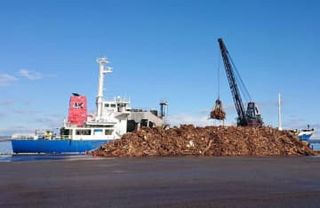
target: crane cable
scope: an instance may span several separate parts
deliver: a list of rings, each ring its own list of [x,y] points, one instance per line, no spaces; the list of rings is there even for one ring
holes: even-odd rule
[[[233,66],[234,70],[236,73],[235,79],[236,77],[238,84],[239,82],[239,86],[240,90],[244,96],[244,97],[246,101],[246,102],[251,101],[252,101],[251,96],[246,86],[243,81],[237,68],[233,61],[231,56],[230,55],[231,54],[228,54],[229,56],[230,61],[231,59],[231,63]]]
[[[219,57],[219,52],[218,54],[218,59],[216,60],[218,60],[217,75],[217,80],[218,88],[217,86],[218,92],[218,97],[217,95],[219,101],[220,99],[220,71],[221,59]]]

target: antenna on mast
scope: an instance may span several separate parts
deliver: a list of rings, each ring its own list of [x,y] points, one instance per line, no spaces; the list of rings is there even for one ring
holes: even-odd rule
[[[100,120],[102,116],[103,102],[104,77],[104,76],[106,73],[110,73],[112,72],[112,68],[106,65],[109,63],[109,62],[107,58],[105,57],[100,57],[102,58],[97,58],[96,60],[99,65],[99,75],[98,86],[98,90],[96,100],[97,112],[97,116],[98,120]]]

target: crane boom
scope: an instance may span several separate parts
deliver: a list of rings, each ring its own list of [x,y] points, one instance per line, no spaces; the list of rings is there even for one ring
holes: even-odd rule
[[[248,103],[247,109],[246,111],[243,103],[238,85],[236,79],[236,75],[235,75],[231,60],[231,57],[222,39],[220,37],[218,40],[222,58],[224,63],[226,73],[229,85],[233,99],[236,110],[238,115],[237,122],[238,126],[261,126],[263,123],[257,107],[255,103],[251,101],[249,102]]]
[[[219,37],[218,41],[221,53],[222,58],[224,63],[226,73],[228,80],[229,85],[232,95],[235,107],[238,115],[238,119],[240,123],[247,123],[246,120],[244,104],[243,104],[240,92],[234,75],[234,71],[231,64],[229,57],[230,56],[228,51],[222,39],[220,38]]]

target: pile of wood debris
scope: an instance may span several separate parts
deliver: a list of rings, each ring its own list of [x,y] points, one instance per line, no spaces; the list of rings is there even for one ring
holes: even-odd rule
[[[181,156],[185,155],[206,156],[275,156],[298,155],[312,155],[316,154],[306,144],[299,141],[295,135],[287,131],[280,131],[276,129],[268,127],[252,128],[247,127],[221,126],[195,127],[192,125],[182,125],[181,127],[168,129],[158,128],[143,128],[136,132],[126,134],[120,139],[106,144],[92,153],[97,156],[116,157],[130,157],[153,156]]]

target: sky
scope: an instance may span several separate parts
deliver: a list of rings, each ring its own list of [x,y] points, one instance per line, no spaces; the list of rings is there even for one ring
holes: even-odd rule
[[[288,128],[302,128],[309,124],[316,129],[320,127],[320,98],[319,94],[320,36],[320,2],[316,0],[188,0],[91,0],[28,0],[1,0],[0,8],[0,135],[8,135],[19,132],[28,132],[41,128],[56,128],[62,125],[63,120],[67,114],[70,93],[76,92],[88,97],[90,112],[95,111],[95,98],[97,91],[98,68],[96,57],[105,56],[109,58],[113,73],[107,75],[105,82],[105,96],[109,98],[120,95],[130,97],[132,108],[159,108],[159,101],[165,99],[169,102],[168,119],[171,124],[192,123],[196,125],[216,125],[220,123],[207,119],[218,94],[218,67],[220,71],[220,96],[227,113],[226,124],[235,124],[236,114],[217,43],[217,38],[222,37],[254,101],[258,104],[266,125],[277,126],[277,95],[281,92],[283,104],[283,127]]]

